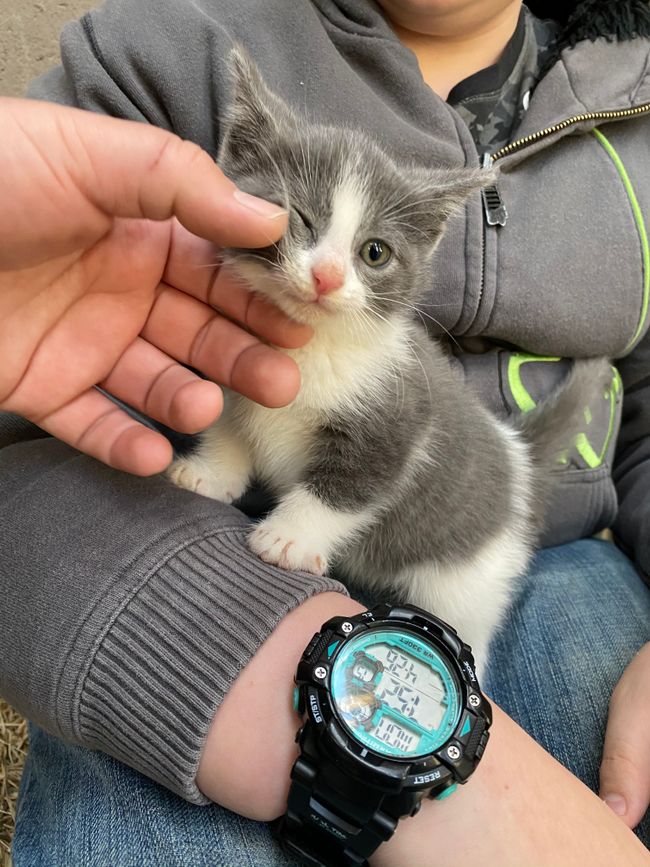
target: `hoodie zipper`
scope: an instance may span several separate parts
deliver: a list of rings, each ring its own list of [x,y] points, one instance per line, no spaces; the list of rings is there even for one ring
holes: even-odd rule
[[[482,168],[487,169],[491,168],[496,162],[570,126],[580,123],[593,120],[603,121],[624,119],[650,113],[650,102],[628,109],[591,112],[573,116],[555,124],[516,140],[498,150],[494,154],[485,153],[482,158]],[[507,210],[495,183],[482,191],[484,208],[486,221],[489,226],[505,225],[508,218]]]
[[[642,115],[650,112],[650,102],[630,109],[592,112],[573,116],[539,131],[516,140],[498,150],[490,156],[490,165],[506,156],[518,151],[535,142],[575,124],[593,120],[617,120]]]
[[[570,126],[587,121],[596,120],[603,121],[624,119],[650,113],[650,102],[628,109],[591,112],[573,116],[536,132],[515,140],[492,154],[486,153],[482,156],[481,167],[486,170],[491,168],[496,162]],[[496,184],[481,190],[484,212],[482,269],[480,281],[478,302],[480,306],[484,290],[485,281],[486,227],[506,226],[508,218],[508,211]]]

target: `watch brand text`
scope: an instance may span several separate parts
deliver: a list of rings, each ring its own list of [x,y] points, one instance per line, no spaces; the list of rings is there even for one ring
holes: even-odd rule
[[[345,839],[345,835],[342,831],[323,819],[323,818],[316,813],[312,812],[310,817],[313,822],[331,834],[340,838],[341,839]]]
[[[400,643],[404,646],[408,647],[427,657],[431,659],[435,658],[433,654],[429,651],[424,649],[421,643],[417,643],[410,640],[404,636],[400,636]]]
[[[474,671],[471,666],[466,659],[463,663],[463,667],[464,667],[472,683],[476,683],[476,677]]]
[[[321,714],[319,705],[316,696],[312,695],[310,697],[310,706],[314,720],[317,724],[322,723],[323,719]]]

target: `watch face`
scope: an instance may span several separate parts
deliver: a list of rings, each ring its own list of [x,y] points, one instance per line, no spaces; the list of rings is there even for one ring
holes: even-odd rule
[[[331,695],[339,718],[357,741],[375,752],[388,757],[417,758],[433,752],[448,740],[458,723],[461,711],[461,695],[458,679],[443,656],[432,644],[407,631],[395,627],[378,630],[370,630],[348,641],[340,651],[334,662],[330,684]]]

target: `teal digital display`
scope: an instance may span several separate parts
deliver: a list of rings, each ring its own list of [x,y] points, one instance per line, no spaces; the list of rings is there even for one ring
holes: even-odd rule
[[[346,643],[335,658],[330,681],[331,696],[339,717],[358,742],[384,756],[416,758],[431,753],[447,741],[458,724],[461,712],[458,681],[441,654],[431,645],[409,632],[390,628],[365,632]]]

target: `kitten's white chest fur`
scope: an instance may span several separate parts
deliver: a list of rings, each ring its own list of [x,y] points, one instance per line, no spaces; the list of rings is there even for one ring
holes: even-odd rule
[[[255,476],[267,482],[279,493],[299,480],[314,446],[314,434],[336,413],[354,414],[373,392],[381,392],[387,377],[398,377],[408,359],[410,323],[394,321],[359,325],[359,331],[334,323],[328,328],[321,328],[304,348],[285,351],[297,363],[301,372],[301,387],[298,395],[290,406],[278,409],[268,409],[239,396],[232,396],[223,418],[216,426],[217,435],[220,426],[229,425],[246,443],[249,448]]]
[[[295,401],[287,408],[287,412],[314,412],[324,414],[354,409],[360,396],[383,392],[383,386],[387,377],[396,376],[409,357],[410,322],[395,317],[392,321],[358,322],[346,323],[336,320],[326,323],[327,327],[320,327],[310,342],[301,349],[286,351],[295,360],[301,371],[301,389]]]
[[[304,471],[313,443],[313,432],[318,422],[318,414],[308,411],[297,412],[287,408],[271,409],[260,406],[236,395],[233,399],[232,419],[233,433],[240,437],[249,451],[252,473],[257,479],[270,485],[275,493],[280,493],[298,482]],[[214,431],[219,437],[219,424]]]

